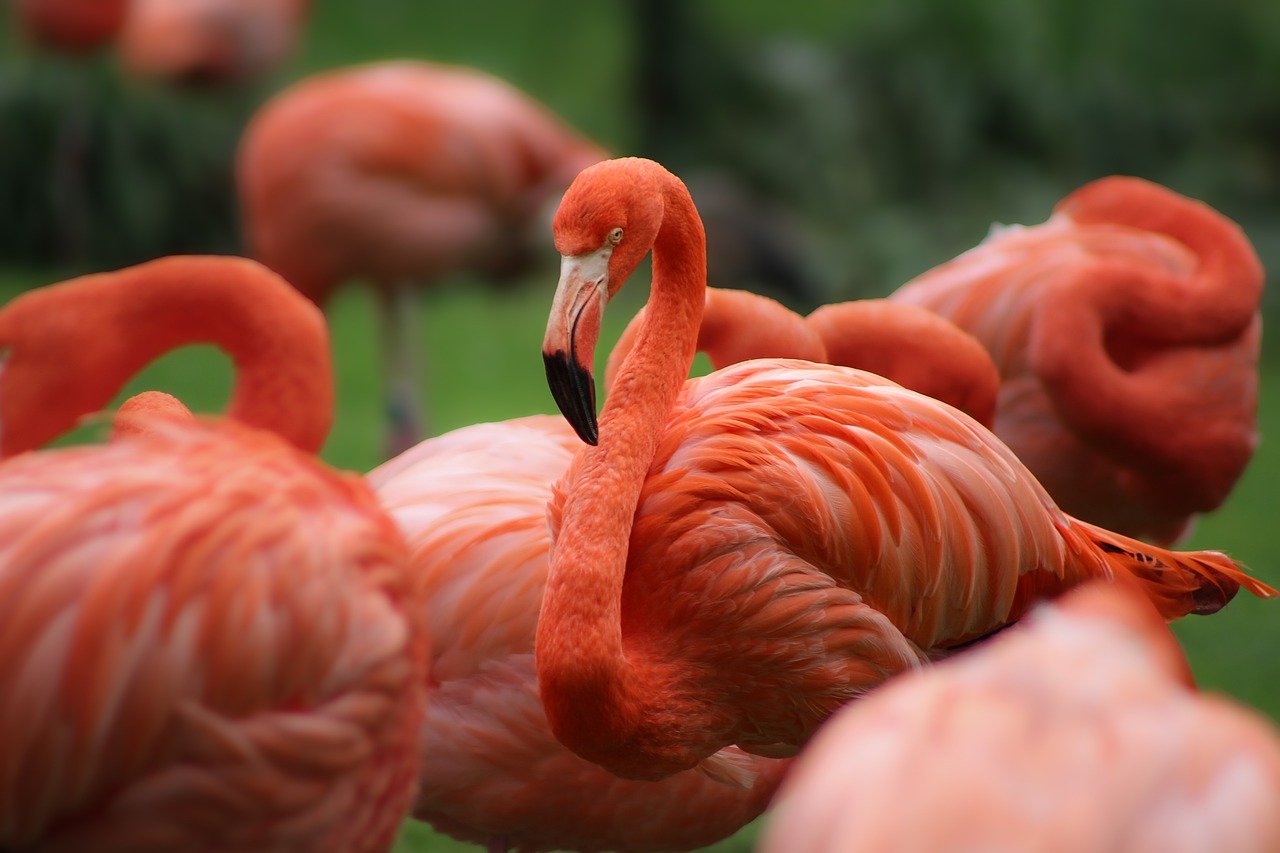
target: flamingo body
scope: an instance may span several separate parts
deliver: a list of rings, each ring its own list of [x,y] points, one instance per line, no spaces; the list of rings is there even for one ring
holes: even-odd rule
[[[81,53],[94,50],[114,40],[125,22],[130,0],[15,0],[13,6],[23,31],[34,41],[43,46],[73,53]]]
[[[534,636],[551,543],[545,515],[553,481],[564,473],[579,444],[562,417],[536,416],[464,428],[425,442],[369,474],[381,502],[410,541],[416,598],[425,601],[425,618],[433,626],[432,687],[421,731],[423,762],[414,815],[457,838],[523,849],[692,849],[730,835],[761,812],[780,779],[785,762],[727,753],[751,778],[747,789],[717,782],[696,771],[686,771],[657,784],[623,780],[573,754],[553,737],[539,698],[533,654]]]
[[[292,52],[311,0],[129,0],[129,14],[121,36],[120,50],[125,67],[135,76],[187,82],[234,84],[263,75],[282,64]]]
[[[360,275],[385,288],[408,282],[425,283],[456,271],[508,268],[523,249],[519,233],[549,195],[563,188],[578,170],[604,155],[523,94],[498,79],[478,71],[418,62],[386,62],[317,75],[286,89],[259,111],[246,132],[239,156],[238,175],[248,241],[255,256],[321,303],[335,287]]]
[[[0,464],[0,732],[0,844],[46,850],[380,850],[389,845],[408,803],[417,769],[416,728],[422,712],[424,663],[402,582],[403,545],[363,484],[334,474],[272,436],[241,428],[188,425],[94,447],[25,454]]]
[[[426,680],[424,632],[405,577],[405,543],[361,479],[329,470],[312,455],[325,436],[332,404],[327,335],[316,308],[275,275],[253,262],[227,258],[172,258],[28,292],[1,310],[0,431],[5,459],[0,465],[0,848],[48,851],[241,850],[377,851],[388,848],[412,797],[419,759],[416,742]],[[231,410],[240,421],[200,422],[168,395],[144,395],[125,405],[113,439],[107,445],[29,452],[108,400],[138,368],[169,349],[200,340],[219,344],[238,366]]]
[[[1222,698],[1197,696],[1185,683],[1186,665],[1173,639],[1153,613],[1141,614],[1115,591],[1093,588],[1068,596],[1061,607],[1043,608],[1022,626],[931,671],[904,677],[838,714],[812,741],[783,789],[760,848],[767,853],[860,850],[1002,850],[1269,851],[1280,846],[1280,737],[1268,722]]]
[[[1091,183],[1064,199],[1044,225],[998,229],[980,246],[906,284],[891,299],[935,310],[978,338],[994,359],[1003,379],[995,428],[1067,512],[1125,533],[1167,543],[1185,534],[1196,514],[1219,507],[1242,472],[1256,445],[1257,368],[1261,326],[1258,312],[1263,276],[1256,254],[1239,228],[1210,208],[1143,180],[1114,177]]]

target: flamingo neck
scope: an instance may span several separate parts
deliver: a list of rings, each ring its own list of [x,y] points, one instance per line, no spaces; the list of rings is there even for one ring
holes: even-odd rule
[[[323,443],[332,418],[333,392],[327,333],[321,312],[280,278],[254,262],[233,258],[173,257],[106,274],[88,276],[24,295],[0,312],[0,344],[8,348],[0,404],[4,455],[40,446],[74,425],[82,415],[103,409],[130,378],[157,357],[187,344],[209,343],[223,350],[234,363],[236,378],[227,414],[242,423],[274,432],[301,449],[315,453]]]
[[[622,365],[599,420],[599,444],[580,453],[567,476],[562,524],[554,551],[537,632],[537,662],[543,703],[556,736],[577,753],[622,775],[667,774],[694,765],[702,756],[671,746],[681,728],[700,729],[695,711],[673,695],[682,680],[672,664],[623,646],[621,600],[632,525],[642,487],[656,451],[660,433],[692,363],[703,308],[706,276],[705,237],[695,208],[683,186],[673,178],[664,189],[665,211],[653,248],[653,277],[650,301],[635,346]],[[683,724],[673,726],[669,714],[672,707],[683,707]]]

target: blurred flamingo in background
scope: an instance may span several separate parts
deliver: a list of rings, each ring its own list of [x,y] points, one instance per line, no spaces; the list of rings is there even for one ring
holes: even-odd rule
[[[855,850],[1031,850],[1272,851],[1280,848],[1280,736],[1266,719],[1225,699],[1197,696],[1189,684],[1189,670],[1171,634],[1147,604],[1115,587],[1090,586],[1034,612],[1025,624],[933,670],[897,680],[840,713],[812,740],[783,789],[761,845],[763,853],[816,853]]]
[[[381,308],[390,422],[389,457],[411,447],[422,435],[416,289],[452,275],[472,273],[491,278],[520,274],[535,255],[546,222],[538,217],[583,167],[604,157],[603,152],[530,98],[500,80],[476,70],[412,62],[388,62],[317,75],[288,88],[260,110],[246,131],[239,154],[238,177],[246,235],[253,254],[321,305],[342,284],[362,277],[376,288]]]
[[[759,754],[784,755],[801,745],[832,711],[893,675],[1015,622],[1036,601],[1091,579],[1134,578],[1167,618],[1219,610],[1242,585],[1261,597],[1276,594],[1220,553],[1171,553],[1072,519],[1059,511],[1014,455],[989,432],[951,407],[859,370],[792,360],[753,360],[686,383],[706,296],[704,236],[692,201],[680,181],[652,160],[610,160],[587,169],[572,183],[555,217],[555,243],[564,258],[542,353],[557,404],[588,447],[576,456],[550,504],[555,541],[536,633],[536,665],[543,704],[554,735],[574,752],[626,778],[660,779],[691,767],[730,743]],[[654,256],[651,296],[634,348],[619,370],[597,427],[591,366],[604,306],[651,248]]]
[[[1235,224],[1205,205],[1138,178],[1112,177],[1086,185],[1059,203],[1052,217],[1041,226],[996,229],[980,246],[906,284],[891,299],[930,308],[970,332],[987,347],[1003,379],[995,429],[1067,512],[1131,535],[1166,544],[1187,535],[1196,514],[1218,508],[1241,475],[1255,448],[1262,269],[1249,241]]]
[[[76,850],[382,850],[388,848],[411,799],[418,766],[416,733],[422,712],[425,656],[417,606],[409,600],[403,541],[361,479],[331,471],[313,457],[327,430],[332,405],[327,336],[321,314],[276,276],[249,261],[223,258],[174,258],[30,292],[0,310],[0,438],[5,461],[0,464],[0,848]],[[25,453],[104,405],[132,373],[170,348],[193,342],[216,342],[239,368],[229,421],[196,422],[175,401],[152,397],[132,403],[116,438],[104,445]]]
[[[260,77],[280,66],[293,52],[312,0],[130,0],[129,14],[121,36],[120,50],[125,69],[136,76],[181,82],[234,84]]]
[[[779,782],[786,762],[745,755],[730,748],[697,771],[691,769],[656,784],[621,779],[573,754],[553,737],[539,698],[533,657],[534,637],[551,545],[545,510],[553,482],[564,473],[580,444],[562,417],[536,416],[463,428],[425,442],[369,474],[384,509],[396,520],[409,543],[415,598],[424,600],[426,621],[432,626],[431,687],[422,733],[423,770],[413,815],[456,837],[489,845],[490,849],[692,849],[728,836],[759,814]]]
[[[113,42],[116,38],[125,22],[130,0],[15,0],[13,6],[20,28],[28,38],[42,47],[70,53],[83,53],[95,50]]]
[[[999,377],[989,356],[978,341],[937,314],[908,305],[881,300],[860,300],[823,306],[805,318],[767,297],[744,291],[708,287],[696,350],[707,354],[715,369],[757,358],[787,358],[835,364],[872,372],[962,410],[989,428],[994,416]],[[605,387],[612,388],[617,372],[634,345],[644,320],[643,308],[625,329],[607,359]]]

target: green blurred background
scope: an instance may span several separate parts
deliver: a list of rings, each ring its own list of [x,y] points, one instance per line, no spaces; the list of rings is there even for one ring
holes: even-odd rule
[[[125,81],[109,55],[78,61],[24,50],[7,16],[0,16],[0,300],[32,286],[175,252],[237,252],[239,241],[231,176],[235,143],[245,120],[273,90],[311,71],[381,58],[412,57],[475,65],[507,78],[615,152],[656,157],[697,187],[727,185],[781,235],[796,270],[779,293],[794,306],[886,293],[909,278],[979,242],[991,222],[1041,222],[1057,199],[1089,179],[1116,172],[1140,175],[1212,204],[1244,226],[1269,270],[1280,266],[1280,2],[1172,0],[939,0],[766,2],[762,0],[572,0],[550,3],[437,0],[317,0],[298,55],[275,79],[236,91],[189,91]],[[435,430],[552,409],[537,351],[556,274],[550,258],[546,270],[513,291],[494,292],[475,279],[448,282],[423,300],[430,416]],[[1272,584],[1280,583],[1279,476],[1280,352],[1269,340],[1263,348],[1262,446],[1227,506],[1201,523],[1191,545],[1226,549]],[[1189,619],[1177,626],[1203,686],[1228,692],[1280,719],[1280,610],[1244,597],[1213,619]],[[377,463],[382,413],[372,301],[359,289],[347,289],[330,310],[341,406],[325,457],[340,466],[364,471]],[[231,380],[228,365],[218,353],[197,347],[165,358],[130,387],[165,387],[206,411],[221,407]],[[468,849],[414,826],[401,839],[402,850]],[[645,297],[640,284],[628,289],[607,317],[613,335]],[[748,849],[750,828],[716,849]],[[1265,311],[1275,314],[1275,290],[1265,296]]]

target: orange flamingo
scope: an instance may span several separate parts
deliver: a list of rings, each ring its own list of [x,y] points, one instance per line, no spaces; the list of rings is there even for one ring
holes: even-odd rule
[[[310,0],[130,0],[129,14],[119,40],[123,66],[135,76],[183,82],[233,84],[262,76],[282,64],[292,53],[310,7]]]
[[[604,157],[600,149],[572,131],[540,105],[498,79],[478,71],[416,62],[389,62],[318,75],[287,89],[262,109],[248,127],[239,154],[238,177],[247,238],[254,255],[320,304],[340,285],[358,276],[370,280],[380,296],[391,430],[388,456],[409,448],[421,438],[416,319],[415,287],[462,271],[501,276],[521,270],[530,257],[540,213],[581,168]]]
[[[804,318],[770,298],[749,292],[708,287],[696,350],[706,353],[716,369],[756,358],[793,358],[853,367],[883,376],[909,388],[954,406],[989,427],[993,422],[999,377],[990,358],[977,340],[946,320],[927,310],[883,300],[861,300],[823,306]],[[611,389],[618,370],[633,347],[644,318],[643,308],[624,330],[607,360],[605,386]]]
[[[1138,178],[1111,177],[1089,184],[1064,199],[1044,225],[997,229],[982,245],[904,285],[891,299],[932,309],[976,336],[993,356],[1003,380],[995,429],[1067,512],[1126,533],[1166,544],[1186,535],[1196,515],[1219,507],[1243,471],[1256,445],[1257,368],[1261,326],[1259,304],[1264,273],[1248,240],[1235,224],[1206,206]]]
[[[71,53],[83,53],[95,50],[114,41],[125,22],[129,0],[16,0],[14,7],[20,27],[31,40],[44,47]]]
[[[0,848],[72,850],[380,850],[388,847],[412,797],[426,672],[417,605],[407,597],[404,542],[361,479],[335,473],[314,459],[332,411],[327,338],[321,314],[277,277],[249,261],[221,258],[174,258],[42,289],[17,298],[0,312],[0,441],[0,706]],[[239,367],[232,408],[236,421],[203,424],[183,414],[178,404],[150,398],[132,403],[116,438],[106,445],[25,453],[99,407],[138,367],[169,349],[193,341],[222,345]]]
[[[749,756],[730,748],[697,771],[689,770],[658,783],[623,780],[571,753],[553,737],[539,699],[533,659],[534,636],[551,543],[545,516],[553,482],[564,473],[580,443],[562,417],[535,416],[463,428],[427,441],[376,469],[368,476],[385,510],[395,519],[409,543],[415,596],[426,601],[425,619],[432,626],[431,687],[421,736],[422,770],[414,815],[455,837],[488,844],[491,849],[688,849],[707,845],[734,832],[762,811],[781,778],[786,762]]]
[[[564,258],[543,349],[550,387],[561,410],[588,447],[575,458],[550,505],[555,543],[536,634],[536,662],[541,695],[553,733],[571,750],[625,778],[658,779],[688,768],[730,743],[764,755],[794,751],[837,707],[889,677],[1019,619],[1034,602],[1092,578],[1134,577],[1167,617],[1219,610],[1242,585],[1261,597],[1276,594],[1220,553],[1169,553],[1063,515],[1006,446],[957,410],[863,371],[793,360],[753,360],[686,383],[705,299],[704,235],[692,201],[680,181],[652,160],[609,160],[583,171],[567,192],[554,221],[555,243]],[[652,247],[653,283],[646,318],[597,422],[590,368],[605,304]]]
[[[1272,851],[1280,848],[1280,736],[1267,720],[1224,699],[1197,696],[1188,686],[1189,671],[1171,634],[1147,605],[1112,588],[1089,587],[1033,613],[1026,624],[934,670],[898,680],[844,710],[815,736],[783,789],[761,845],[763,853],[814,853],[856,850],[1030,850]]]

